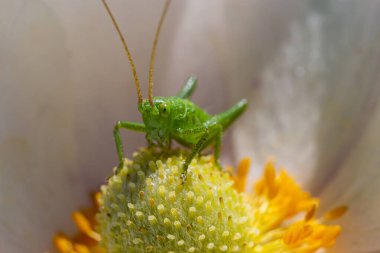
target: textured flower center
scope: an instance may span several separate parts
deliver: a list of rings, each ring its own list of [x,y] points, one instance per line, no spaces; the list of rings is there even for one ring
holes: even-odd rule
[[[115,175],[109,178],[107,185],[102,186],[99,201],[100,210],[97,215],[96,230],[83,213],[77,212],[73,217],[82,232],[95,243],[91,246],[71,241],[62,236],[56,236],[56,243],[61,252],[85,252],[78,250],[78,246],[86,247],[87,252],[210,252],[312,252],[332,245],[340,232],[340,226],[329,226],[322,223],[339,216],[345,212],[344,207],[333,210],[321,218],[316,219],[315,214],[319,201],[303,191],[283,170],[276,176],[274,164],[270,161],[266,166],[263,177],[256,183],[252,194],[244,192],[246,176],[249,168],[249,160],[243,160],[239,166],[236,175],[231,176],[228,172],[221,172],[214,163],[212,156],[202,156],[194,160],[189,167],[187,178],[184,184],[181,179],[181,170],[184,158],[180,150],[172,153],[160,154],[152,150],[143,150],[135,155],[132,161],[126,160],[125,166]]]

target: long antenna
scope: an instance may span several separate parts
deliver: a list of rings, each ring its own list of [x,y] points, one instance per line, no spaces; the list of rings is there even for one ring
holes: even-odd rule
[[[165,19],[166,14],[168,10],[171,0],[166,0],[164,8],[160,18],[158,26],[156,32],[152,49],[150,62],[149,75],[149,101],[151,106],[153,107],[153,73],[155,56],[156,52],[156,48],[158,43],[158,40],[163,22]]]
[[[125,39],[122,34],[118,25],[111,11],[106,2],[106,0],[102,0],[103,3],[113,23],[115,28],[117,31],[128,57],[129,62],[131,66],[135,83],[136,88],[138,97],[138,103],[141,104],[143,99],[142,98],[141,90],[140,87],[139,83],[135,66],[130,52],[126,43]]]

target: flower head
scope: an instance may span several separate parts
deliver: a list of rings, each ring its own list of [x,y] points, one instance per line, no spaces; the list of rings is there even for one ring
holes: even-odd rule
[[[344,229],[333,251],[349,253],[377,252],[380,248],[380,203],[379,198],[380,130],[379,19],[380,1],[276,1],[176,1],[170,13],[158,50],[155,89],[157,95],[175,95],[188,74],[195,73],[201,81],[194,98],[197,104],[213,113],[220,112],[233,102],[244,97],[248,99],[252,106],[241,123],[229,131],[234,137],[224,139],[224,162],[234,161],[247,155],[254,155],[253,168],[261,168],[268,154],[273,154],[301,186],[322,199],[320,210],[328,210],[338,203],[349,203],[350,211],[340,221]],[[2,35],[1,51],[4,68],[1,72],[0,113],[1,122],[0,145],[0,243],[2,251],[20,253],[29,251],[40,252],[49,249],[51,234],[59,228],[70,231],[69,212],[86,202],[86,192],[94,190],[109,173],[108,169],[115,163],[115,152],[111,132],[114,122],[121,119],[137,121],[136,96],[125,57],[100,1],[81,1],[79,5],[73,5],[71,1],[21,1],[5,0],[0,31]],[[162,1],[116,1],[111,1],[133,52],[139,73],[147,73],[150,49]],[[138,133],[126,131],[127,153],[145,143]],[[255,169],[250,175],[258,178],[259,170]]]
[[[152,149],[143,149],[130,160],[126,160],[125,165],[118,173],[108,179],[108,183],[102,187],[98,200],[100,210],[97,216],[96,230],[82,213],[74,213],[73,217],[82,232],[93,241],[100,243],[86,248],[92,252],[98,250],[100,245],[105,252],[205,252],[209,251],[220,252],[312,252],[333,245],[341,230],[340,226],[323,224],[328,220],[340,216],[345,209],[341,208],[327,214],[321,219],[314,217],[319,201],[305,192],[283,171],[276,175],[274,163],[268,161],[262,178],[256,183],[252,194],[242,191],[249,166],[249,160],[245,159],[240,163],[236,176],[220,171],[214,162],[212,156],[201,156],[191,162],[186,181],[182,183],[181,170],[184,159],[183,151],[177,150],[166,153],[159,153]],[[78,247],[87,247],[82,245],[76,246],[60,235],[55,244],[62,243],[77,252],[81,252]],[[61,252],[66,252],[66,248],[61,246]]]

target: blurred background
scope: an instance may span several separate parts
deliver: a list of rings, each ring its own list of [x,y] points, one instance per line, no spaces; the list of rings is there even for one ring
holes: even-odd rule
[[[367,196],[376,191],[376,183],[380,183],[378,153],[380,149],[377,141],[368,146],[365,141],[376,139],[379,122],[380,2],[375,0],[354,1],[342,0],[330,1],[326,0],[208,1],[177,1],[173,0],[159,41],[155,66],[154,95],[167,96],[175,95],[191,73],[200,79],[192,100],[210,113],[222,112],[244,97],[250,100],[250,110],[224,135],[222,163],[235,165],[240,158],[247,155],[253,158],[253,179],[261,173],[261,167],[269,155],[275,155],[279,165],[285,166],[298,181],[311,192],[326,197],[326,208],[337,203],[360,199],[353,213],[362,213],[365,217],[348,216],[353,223],[347,223],[347,232],[336,248],[341,252],[378,252],[380,245],[375,239],[379,236],[380,201]],[[141,121],[137,109],[137,98],[129,64],[115,30],[100,1],[16,0],[0,0],[0,252],[37,252],[52,251],[51,238],[57,230],[75,231],[69,216],[72,211],[90,203],[89,193],[98,189],[117,162],[112,131],[116,120]],[[156,27],[164,1],[108,0],[109,4],[127,39],[143,89],[143,96],[147,97],[147,81],[150,52]],[[145,136],[139,132],[123,131],[126,155],[145,145]],[[348,161],[360,164],[369,159],[377,159],[362,168],[347,166]],[[369,156],[353,156],[359,147],[362,152],[368,147]],[[354,181],[362,176],[371,177],[368,181]],[[364,218],[371,225],[361,227]],[[330,187],[335,178],[338,186]],[[366,233],[365,238],[355,235]],[[349,185],[353,185],[352,190],[346,190]]]

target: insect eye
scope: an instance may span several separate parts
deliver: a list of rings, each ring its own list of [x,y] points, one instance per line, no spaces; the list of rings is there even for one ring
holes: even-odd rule
[[[169,111],[169,106],[168,108],[167,104],[164,103],[160,105],[160,107],[161,115],[166,116],[168,115]]]

